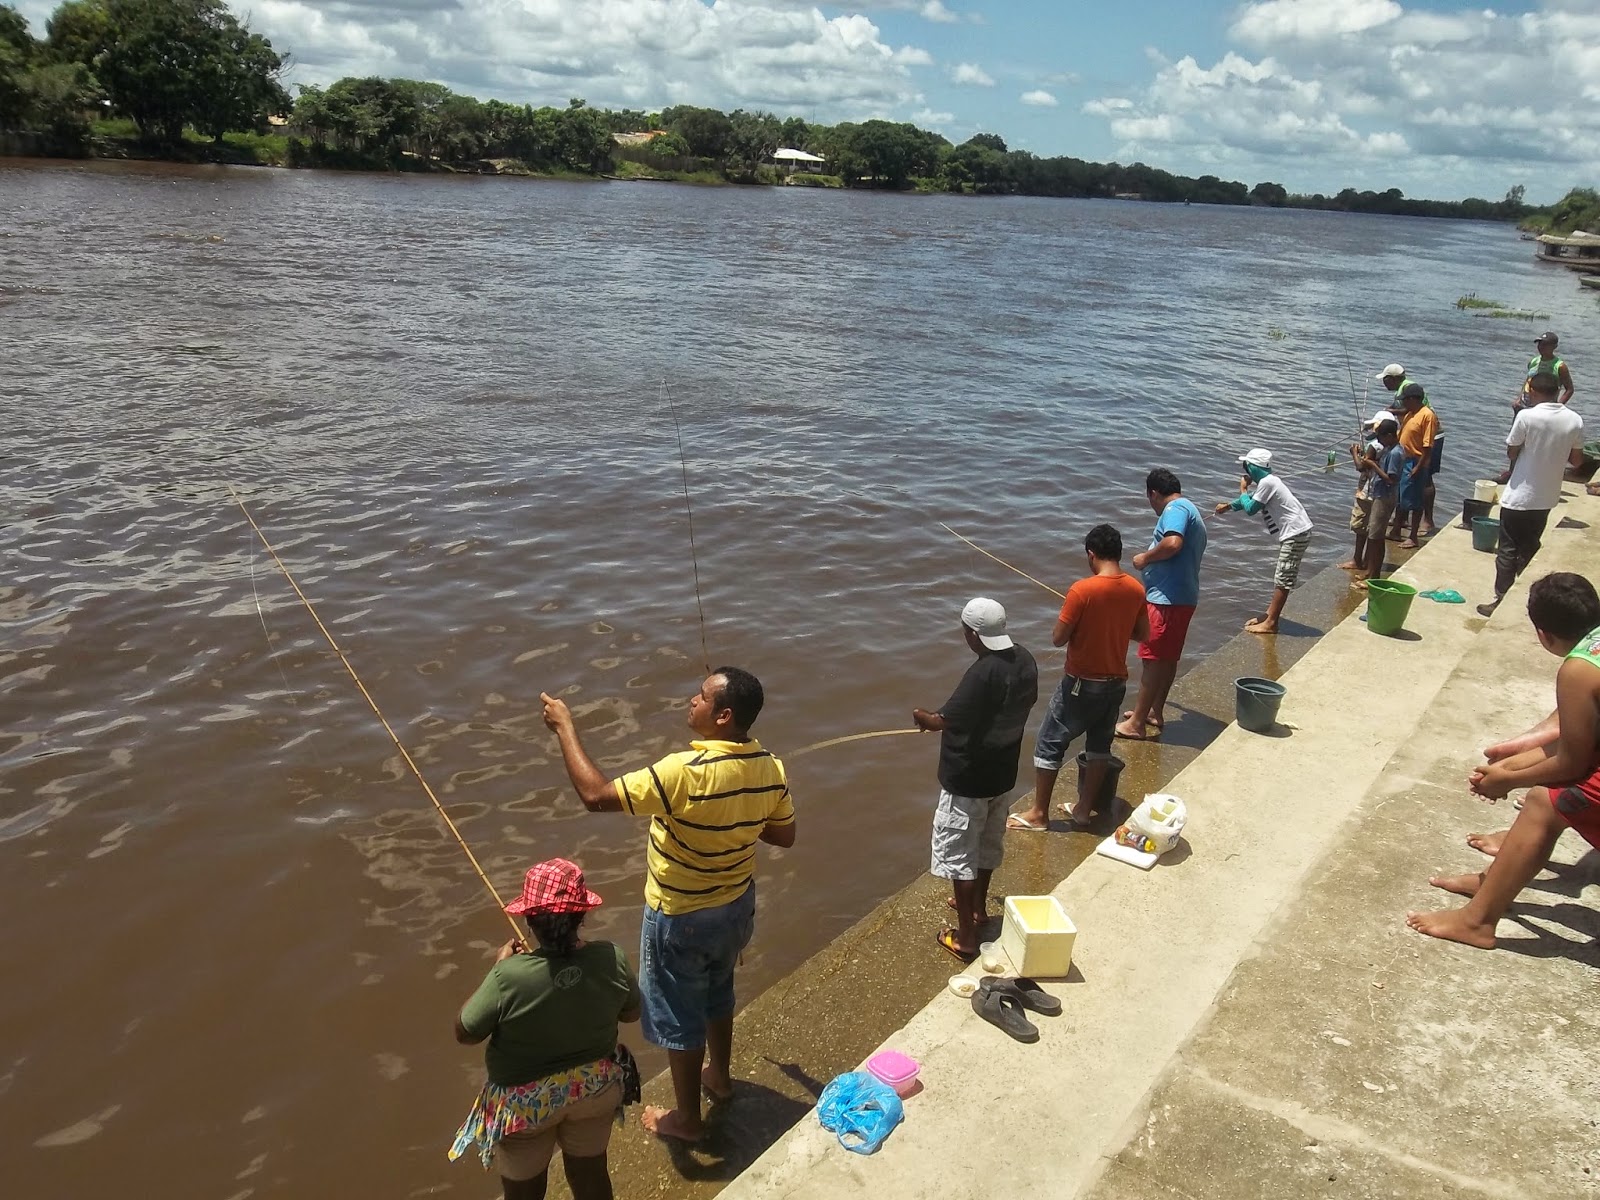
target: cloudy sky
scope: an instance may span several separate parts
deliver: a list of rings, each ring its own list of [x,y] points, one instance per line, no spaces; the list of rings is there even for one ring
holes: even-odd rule
[[[982,129],[1036,153],[1145,162],[1183,173],[1281,182],[1294,191],[1400,187],[1414,197],[1498,196],[1520,182],[1532,200],[1549,201],[1575,185],[1600,183],[1600,0],[1522,0],[1494,8],[1458,0],[866,0],[838,4],[788,0],[252,0],[234,5],[295,60],[290,83],[325,83],[348,73],[429,78],[478,97],[557,104],[578,95],[597,105],[654,108],[675,102],[764,109],[826,122],[880,116],[935,128],[957,142]],[[20,7],[42,34],[49,0],[22,0]]]

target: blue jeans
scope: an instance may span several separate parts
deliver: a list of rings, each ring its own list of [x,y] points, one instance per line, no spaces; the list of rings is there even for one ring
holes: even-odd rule
[[[755,887],[753,880],[742,896],[726,904],[679,915],[667,915],[646,905],[641,931],[639,980],[642,998],[642,1032],[648,1041],[667,1050],[693,1050],[705,1045],[707,1023],[732,1016],[735,1006],[733,979],[738,957],[754,935]]]
[[[1071,675],[1064,675],[1047,708],[1037,735],[1033,761],[1036,768],[1058,771],[1063,764],[1068,746],[1079,736],[1085,736],[1088,758],[1109,758],[1116,725],[1126,690],[1126,680],[1080,680]]]

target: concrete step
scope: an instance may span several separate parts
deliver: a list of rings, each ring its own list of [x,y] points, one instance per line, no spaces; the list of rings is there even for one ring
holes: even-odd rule
[[[1069,1196],[1145,1183],[1154,1189],[1129,1195],[1275,1195],[1270,1188],[1214,1190],[1205,1182],[1228,1128],[1212,1129],[1183,1184],[1145,1169],[1163,1152],[1159,1141],[1141,1147],[1133,1131],[1161,1126],[1148,1101],[1158,1083],[1204,1096],[1194,1074],[1180,1075],[1180,1047],[1216,1021],[1218,1001],[1237,969],[1279,946],[1274,934],[1312,894],[1304,890],[1313,867],[1362,845],[1360,813],[1391,800],[1397,762],[1407,762],[1456,789],[1486,738],[1520,730],[1549,708],[1554,667],[1527,629],[1520,587],[1487,623],[1468,606],[1415,601],[1402,638],[1378,638],[1352,615],[1284,675],[1283,737],[1255,736],[1232,725],[1166,786],[1191,808],[1186,843],[1148,874],[1099,858],[1089,859],[1054,891],[1080,929],[1072,977],[1059,987],[1067,1013],[1056,1021],[1040,1018],[1041,1041],[1032,1047],[1012,1042],[952,995],[939,996],[886,1043],[922,1061],[925,1092],[908,1103],[906,1124],[870,1159],[846,1153],[812,1120],[803,1120],[725,1191],[727,1196]],[[1396,576],[1423,588],[1452,587],[1474,599],[1485,596],[1493,559],[1472,549],[1468,532],[1446,528]],[[1528,577],[1594,562],[1600,504],[1578,491]],[[1359,892],[1339,900],[1350,923],[1384,925],[1397,945],[1419,954],[1450,955],[1401,927],[1402,913]],[[1315,1000],[1319,981],[1310,967],[1302,977],[1290,972],[1277,1002],[1290,1008]],[[1290,952],[1338,959],[1341,941],[1312,929]],[[1245,1038],[1230,1076],[1209,1075],[1248,1091],[1255,1049]],[[1401,846],[1391,871],[1408,880],[1421,869]],[[1411,1095],[1409,1101],[1443,1116],[1445,1096]],[[1238,1184],[1250,1176],[1249,1142],[1242,1140]],[[1242,1016],[1241,1035],[1269,1028],[1258,1019]],[[1469,1010],[1457,1018],[1468,1026],[1483,1013]]]

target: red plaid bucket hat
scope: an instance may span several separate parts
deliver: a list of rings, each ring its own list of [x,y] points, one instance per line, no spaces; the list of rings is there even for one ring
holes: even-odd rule
[[[582,870],[573,862],[557,858],[535,865],[526,872],[522,895],[505,906],[509,914],[584,912],[603,904],[602,897],[586,888]]]

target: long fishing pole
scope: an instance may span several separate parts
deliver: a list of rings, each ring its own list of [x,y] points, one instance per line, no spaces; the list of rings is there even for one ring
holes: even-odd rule
[[[228,490],[258,538],[289,583],[329,645],[334,651],[398,750],[404,761],[416,778],[451,834],[460,846],[481,881],[512,928],[515,940],[526,942],[526,931],[520,928],[511,914],[505,912],[505,903],[452,819],[343,651],[320,617],[311,601],[305,594],[234,488],[229,483]]]
[[[820,750],[843,744],[864,740],[896,735],[914,734],[925,732],[918,728],[897,728],[894,729],[866,732],[823,740],[784,754],[783,758],[787,761]]]
[[[959,533],[943,522],[939,522],[939,526],[974,549],[1004,566],[1008,569],[1025,578],[1059,598],[1065,601],[1065,595],[1017,567],[1009,563],[979,546],[970,539]]]
[[[670,390],[664,377],[661,384],[661,394],[666,401],[673,420],[680,460],[684,501],[686,511],[693,572],[694,589],[698,613],[703,659],[707,676],[711,673],[710,657],[707,644],[706,625],[698,567],[697,549],[695,541],[693,515],[687,473],[686,459],[680,424]]]

